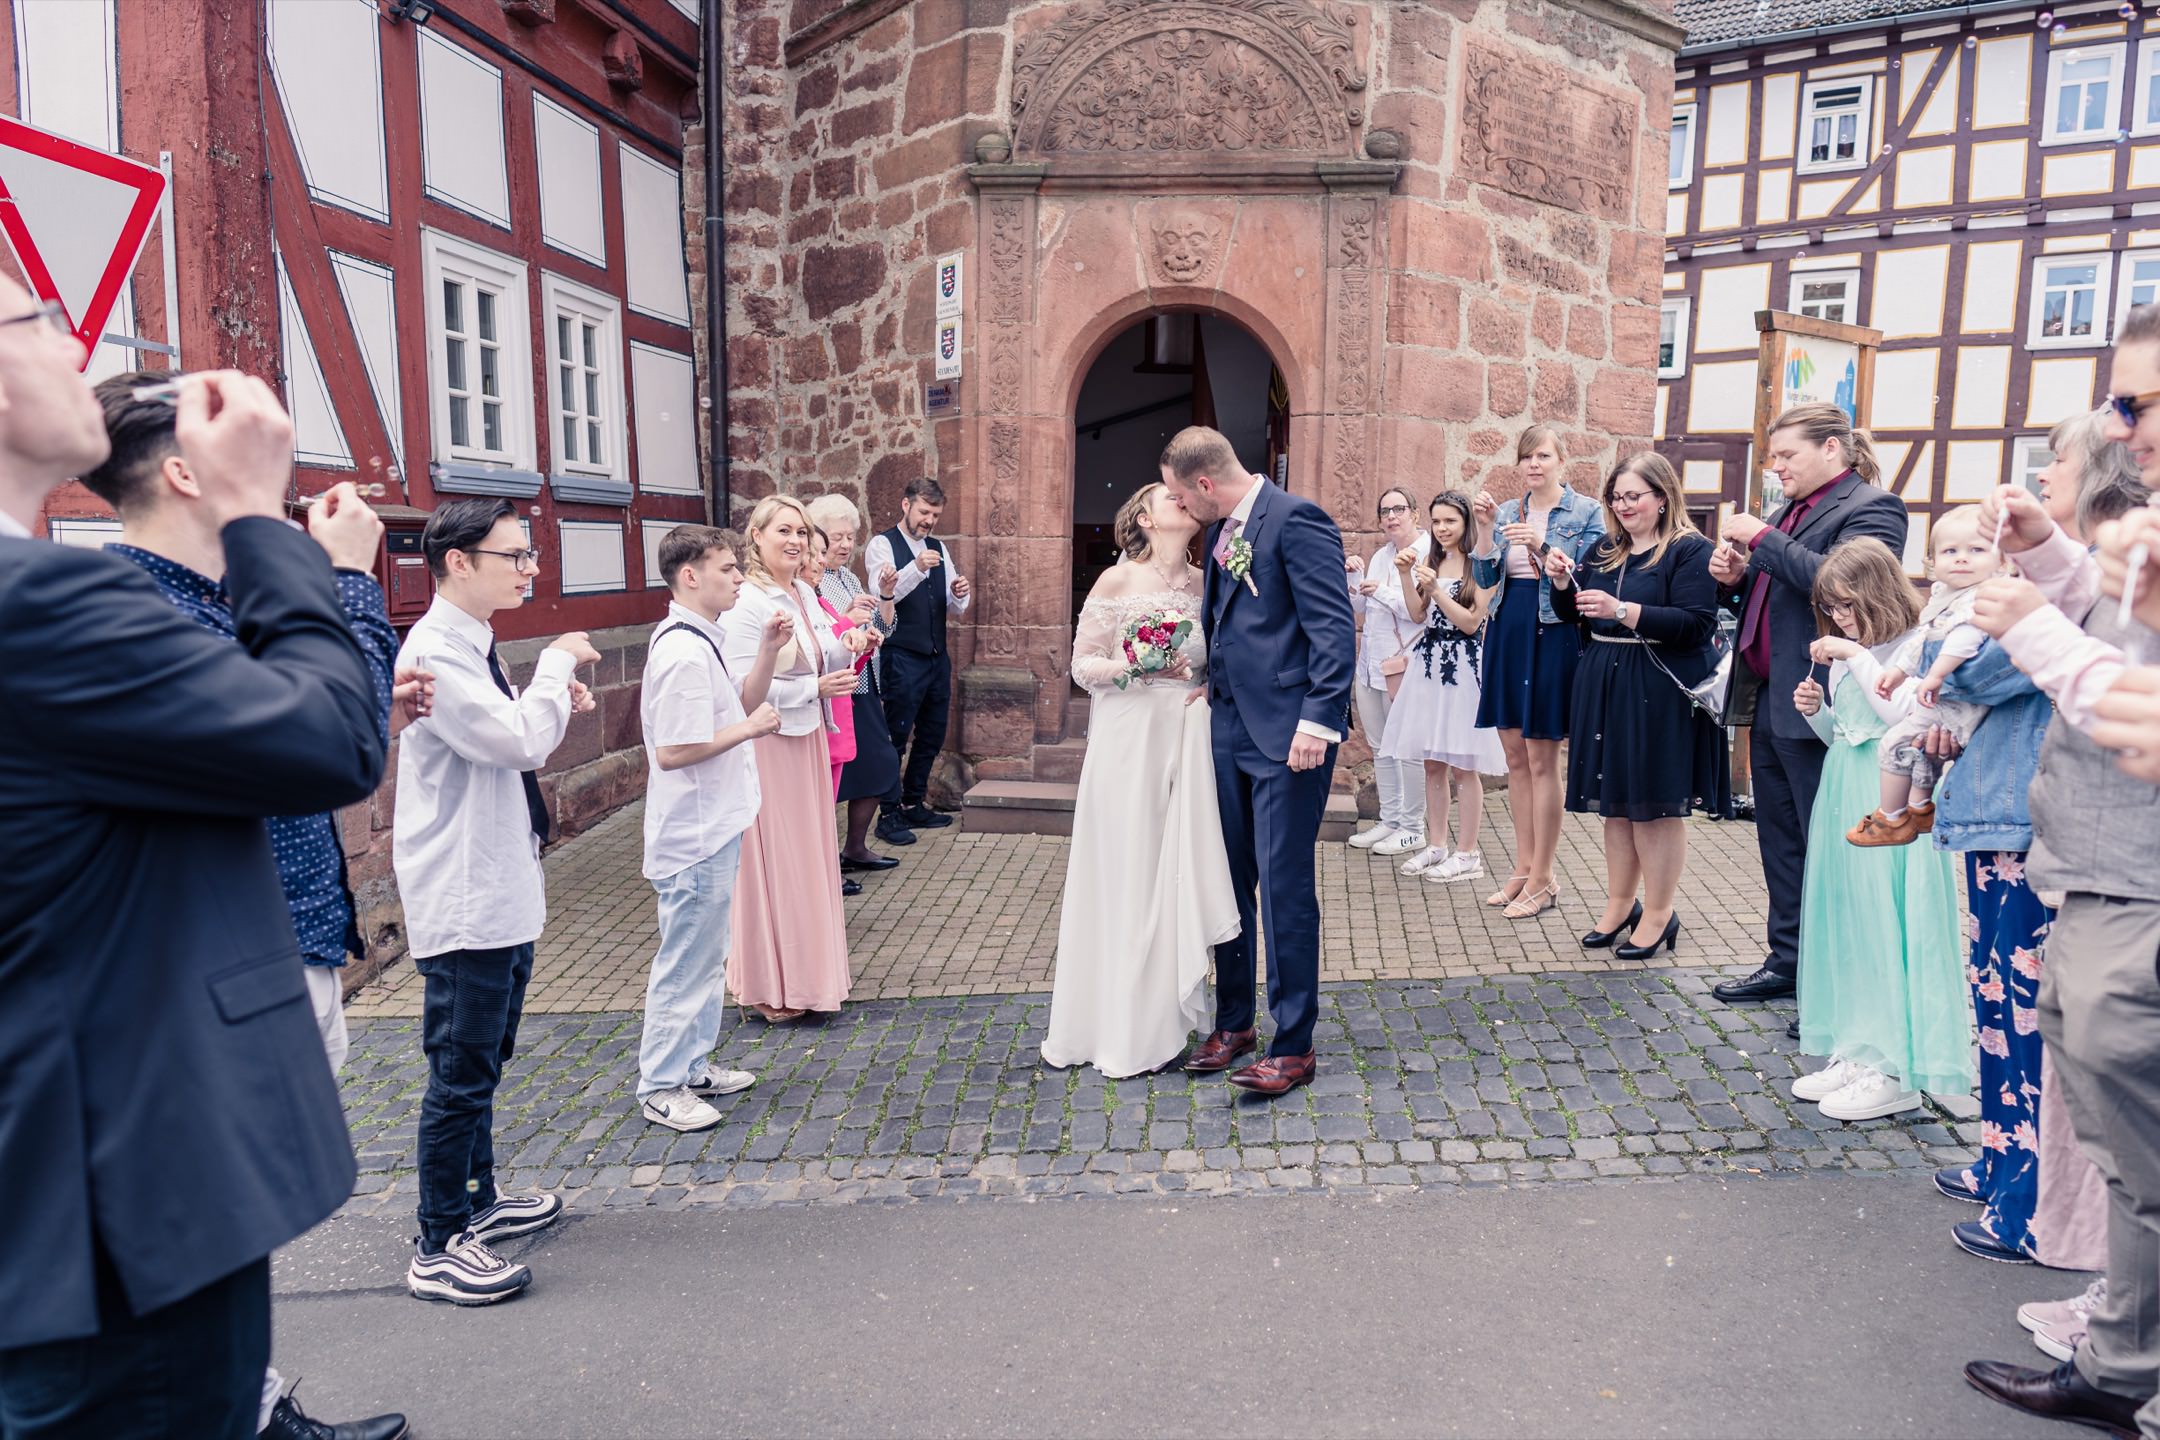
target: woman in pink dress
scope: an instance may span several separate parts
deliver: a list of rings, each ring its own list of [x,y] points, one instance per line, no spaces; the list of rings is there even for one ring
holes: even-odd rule
[[[769,616],[779,612],[792,623],[792,636],[776,660],[768,700],[781,714],[780,730],[753,743],[762,797],[758,816],[745,835],[731,921],[729,977],[739,1001],[775,1024],[800,1018],[807,1011],[836,1012],[849,994],[851,973],[833,832],[829,702],[854,688],[853,658],[868,645],[865,631],[837,635],[804,576],[810,561],[814,530],[802,506],[790,497],[772,496],[758,502],[747,528],[746,579],[734,607],[723,616],[723,658],[732,673],[747,673]]]
[[[831,699],[833,731],[829,738],[829,751],[834,792],[837,797],[843,767],[857,756],[852,692]],[[818,605],[830,619],[835,634],[843,636],[857,628],[857,622],[831,602],[824,594],[823,577],[830,543],[822,528],[813,528],[813,563],[805,570],[804,579],[818,595]],[[871,648],[865,648],[854,661],[850,673],[857,676],[870,661]],[[879,638],[875,631],[865,629],[873,649]]]

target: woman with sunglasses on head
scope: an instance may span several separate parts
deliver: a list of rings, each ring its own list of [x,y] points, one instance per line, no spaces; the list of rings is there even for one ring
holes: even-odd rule
[[[1575,675],[1566,808],[1602,816],[1609,892],[1598,925],[1580,939],[1585,949],[1613,948],[1620,959],[1639,960],[1676,947],[1680,922],[1674,896],[1686,859],[1686,816],[1694,809],[1722,817],[1730,806],[1728,763],[1722,727],[1697,705],[1685,687],[1698,685],[1714,671],[1719,600],[1707,566],[1712,547],[1687,517],[1678,476],[1663,456],[1645,452],[1622,461],[1602,487],[1606,536],[1579,567],[1555,550],[1545,561],[1556,614],[1585,624],[1591,643]]]
[[[1387,856],[1414,854],[1424,849],[1425,812],[1422,771],[1419,764],[1380,753],[1394,699],[1403,686],[1410,659],[1407,650],[1422,628],[1410,617],[1398,557],[1407,551],[1424,564],[1430,541],[1417,522],[1414,505],[1407,491],[1392,486],[1380,494],[1377,515],[1386,538],[1368,561],[1353,555],[1346,560],[1353,609],[1361,619],[1361,636],[1353,695],[1358,723],[1371,749],[1380,814],[1374,825],[1348,838],[1351,846]]]

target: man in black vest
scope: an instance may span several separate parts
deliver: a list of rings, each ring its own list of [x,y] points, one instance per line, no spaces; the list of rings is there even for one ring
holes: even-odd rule
[[[905,487],[901,523],[871,540],[865,552],[865,569],[875,595],[895,605],[895,625],[880,652],[885,711],[894,746],[905,761],[899,790],[882,804],[877,834],[889,844],[913,844],[912,828],[941,828],[953,822],[926,803],[931,769],[946,737],[951,697],[951,677],[946,645],[947,614],[966,612],[972,594],[969,581],[957,573],[941,543],[931,535],[946,503],[942,488],[930,477],[918,477]]]

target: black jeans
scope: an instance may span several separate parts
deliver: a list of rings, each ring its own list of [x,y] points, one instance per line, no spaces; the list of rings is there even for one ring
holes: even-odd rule
[[[269,1260],[263,1258],[165,1307],[141,1316],[131,1315],[120,1282],[102,1245],[94,1246],[99,1327],[97,1335],[0,1351],[0,1435],[9,1440],[56,1440],[61,1436],[101,1440],[251,1440],[256,1435],[263,1376],[270,1357]]]
[[[1759,850],[1768,895],[1767,968],[1787,977],[1797,977],[1799,937],[1807,843],[1814,803],[1828,749],[1816,739],[1786,739],[1772,736],[1759,724],[1750,731],[1750,754]]]
[[[417,1142],[419,1217],[424,1248],[435,1253],[466,1226],[471,1215],[496,1200],[492,1139],[493,1099],[505,1063],[512,1056],[535,947],[526,943],[516,947],[445,952],[413,962],[425,979],[423,1048],[429,1063],[429,1080],[421,1108]]]
[[[894,748],[905,760],[900,789],[900,805],[917,806],[925,801],[932,768],[946,740],[952,691],[949,655],[943,653],[933,656],[887,647],[882,656],[885,712]],[[883,807],[888,813],[896,807],[888,800]]]

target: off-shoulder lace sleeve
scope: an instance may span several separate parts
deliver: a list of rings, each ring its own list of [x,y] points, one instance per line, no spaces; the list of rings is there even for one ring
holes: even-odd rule
[[[1122,653],[1122,620],[1118,607],[1103,600],[1091,598],[1083,604],[1075,635],[1071,672],[1075,682],[1092,691],[1111,688],[1118,678],[1127,674],[1131,668]]]

